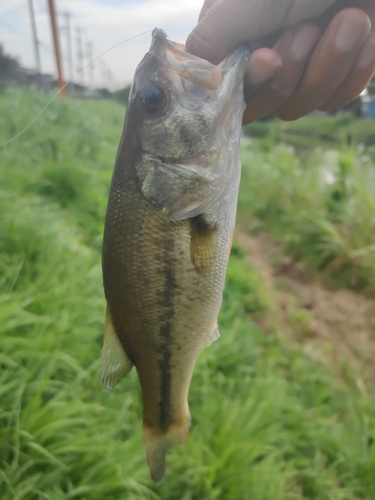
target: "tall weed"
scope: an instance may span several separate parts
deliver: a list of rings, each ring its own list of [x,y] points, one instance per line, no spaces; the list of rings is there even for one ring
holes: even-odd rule
[[[56,101],[34,128],[0,151],[0,488],[2,500],[78,499],[82,500],[155,499],[165,500],[228,499],[258,500],[301,499],[367,499],[375,497],[373,474],[375,463],[375,426],[374,395],[356,383],[360,374],[349,372],[347,384],[337,378],[318,362],[311,359],[281,331],[267,336],[254,321],[271,313],[273,305],[262,276],[236,245],[229,263],[226,289],[219,322],[222,337],[200,355],[189,394],[193,423],[189,442],[168,454],[168,473],[162,486],[151,484],[142,444],[140,391],[135,371],[111,392],[104,390],[98,376],[105,308],[100,267],[101,234],[110,174],[122,123],[122,110],[107,102]],[[329,185],[320,178],[322,152],[302,162],[290,147],[252,146],[244,151],[244,182],[240,199],[241,216],[255,216],[304,258],[315,254],[317,268],[326,254],[332,267],[337,257],[352,251],[351,272],[372,263],[369,242],[353,224],[360,217],[370,226],[371,187],[366,175],[367,161],[348,156],[345,176]],[[7,138],[27,125],[45,98],[31,92],[0,95],[0,136]],[[333,160],[334,169],[340,169],[341,152]],[[310,247],[303,242],[310,236]],[[342,226],[352,228],[346,234]]]
[[[243,148],[243,172],[239,198],[239,216],[243,219],[253,217],[259,221],[258,228],[271,231],[278,240],[284,244],[295,259],[303,260],[314,270],[323,271],[339,286],[361,288],[372,286],[375,281],[375,170],[371,161],[361,148],[338,151],[315,150],[309,154],[300,157],[291,146],[276,145],[270,149],[255,141]]]

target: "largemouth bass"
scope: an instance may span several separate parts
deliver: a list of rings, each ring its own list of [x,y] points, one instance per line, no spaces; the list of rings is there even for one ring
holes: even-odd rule
[[[217,318],[221,303],[227,263],[234,228],[240,171],[239,145],[244,104],[242,83],[249,55],[248,47],[240,46],[218,66],[184,52],[182,46],[170,42],[162,30],[154,29],[151,48],[137,68],[129,99],[124,128],[115,164],[106,218],[103,248],[103,271],[107,310],[105,337],[102,353],[101,375],[106,388],[111,389],[135,366],[140,380],[143,403],[143,431],[147,458],[152,478],[159,483],[165,474],[165,457],[168,449],[187,440],[191,420],[187,400],[194,365],[200,352],[218,337]]]

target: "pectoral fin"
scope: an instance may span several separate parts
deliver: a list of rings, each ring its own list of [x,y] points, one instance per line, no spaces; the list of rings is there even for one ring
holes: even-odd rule
[[[210,226],[205,220],[203,215],[201,215],[191,219],[191,226],[190,255],[191,261],[198,274],[204,274],[206,270],[208,270],[215,260],[217,252],[218,240],[218,228],[215,226]]]
[[[130,372],[134,364],[129,359],[124,350],[120,342],[114,329],[111,316],[109,311],[107,308],[107,312],[105,326],[105,333],[104,342],[101,355],[101,379],[105,387],[110,390],[114,388],[120,380]]]

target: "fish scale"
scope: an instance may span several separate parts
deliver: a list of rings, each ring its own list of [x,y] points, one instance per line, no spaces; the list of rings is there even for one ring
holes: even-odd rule
[[[131,93],[111,186],[103,242],[103,274],[107,308],[106,329],[102,355],[102,380],[110,390],[135,366],[140,380],[143,404],[143,433],[151,476],[158,483],[164,478],[166,451],[187,439],[191,419],[187,401],[190,382],[196,360],[201,350],[218,337],[217,323],[235,219],[238,187],[240,175],[239,146],[242,113],[244,108],[242,80],[248,57],[248,48],[239,48],[231,56],[231,64],[216,66],[186,53],[168,41],[162,30],[154,30],[152,47],[137,69]],[[197,142],[197,130],[203,123],[205,127]],[[214,80],[218,89],[212,89]],[[229,159],[228,150],[234,151]]]

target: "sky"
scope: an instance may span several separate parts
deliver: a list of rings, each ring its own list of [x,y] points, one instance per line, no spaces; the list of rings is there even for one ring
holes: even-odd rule
[[[158,27],[165,29],[171,40],[184,43],[187,36],[196,24],[203,0],[54,0],[60,31],[60,44],[63,61],[64,80],[71,78],[65,13],[70,13],[70,19],[73,59],[73,75],[79,68],[77,41],[77,27],[82,31],[83,51],[85,65],[89,62],[89,51],[88,44],[92,43],[93,59],[127,39]],[[106,86],[113,90],[123,87],[131,83],[136,66],[148,50],[151,39],[151,32],[114,48],[94,62],[93,71],[89,68],[73,79],[77,82],[96,87]],[[29,0],[0,0],[0,43],[7,54],[18,58],[21,65],[27,68],[36,68],[29,10]],[[40,51],[42,73],[57,73],[53,52],[53,47],[47,0],[33,0]]]

